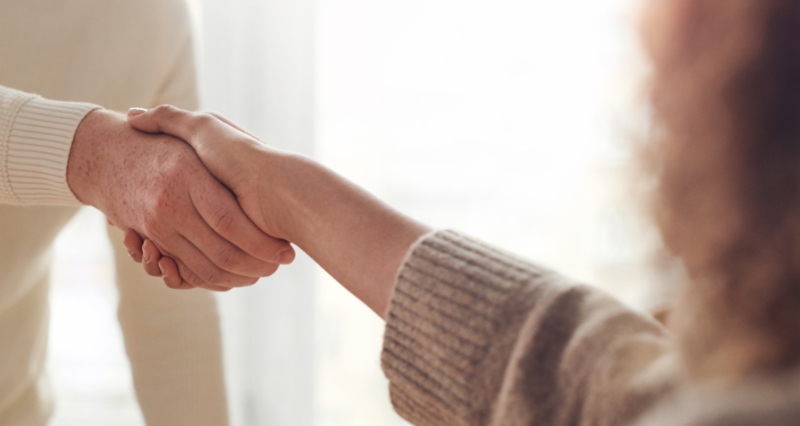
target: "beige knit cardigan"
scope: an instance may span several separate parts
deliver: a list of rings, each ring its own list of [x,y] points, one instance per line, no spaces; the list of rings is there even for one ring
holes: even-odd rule
[[[412,247],[398,275],[388,314],[381,364],[389,380],[393,406],[404,418],[416,425],[687,425],[800,425],[800,392],[800,379],[764,380],[731,389],[705,383],[681,386],[679,357],[670,333],[648,315],[637,313],[598,290],[572,282],[552,272],[470,238],[444,230],[426,236]]]

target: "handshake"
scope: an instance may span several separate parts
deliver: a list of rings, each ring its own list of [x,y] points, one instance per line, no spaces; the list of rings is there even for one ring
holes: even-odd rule
[[[271,275],[282,265],[291,263],[296,256],[292,243],[304,250],[330,274],[380,315],[384,313],[396,272],[408,248],[429,229],[395,211],[335,173],[305,157],[275,149],[216,113],[188,112],[168,105],[149,110],[133,109],[126,116],[103,110],[92,111],[77,128],[68,164],[67,181],[79,200],[104,212],[110,223],[126,231],[124,242],[135,261],[142,262],[149,275],[162,277],[169,287],[179,289],[202,288],[221,291],[254,284],[259,278]]]
[[[228,123],[224,118],[205,113],[194,113],[167,106],[148,111],[135,109],[128,114],[128,123],[123,115],[98,109],[87,116],[76,131],[68,165],[67,178],[71,189],[82,202],[96,207],[105,213],[110,223],[126,231],[125,244],[136,261],[142,262],[149,275],[163,277],[169,287],[183,289],[198,287],[218,291],[254,284],[259,278],[273,274],[280,265],[291,263],[296,256],[283,231],[264,221],[255,186],[258,173],[248,173],[244,159],[253,157],[251,150],[271,151],[262,142]]]

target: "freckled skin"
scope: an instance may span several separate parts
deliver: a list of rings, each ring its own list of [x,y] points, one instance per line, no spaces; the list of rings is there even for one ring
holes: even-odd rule
[[[245,216],[232,194],[209,173],[189,146],[171,136],[146,134],[132,129],[122,115],[98,109],[87,116],[76,131],[68,164],[67,179],[72,190],[81,201],[102,210],[111,222],[123,230],[133,230],[153,241],[161,252],[176,260],[182,277],[192,286],[217,290],[254,284],[258,277],[271,275],[278,268],[281,253],[293,250],[287,242],[272,238],[262,232]]]

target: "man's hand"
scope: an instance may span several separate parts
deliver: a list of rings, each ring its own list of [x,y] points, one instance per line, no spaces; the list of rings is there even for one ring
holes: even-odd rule
[[[183,140],[192,147],[207,169],[234,193],[243,210],[260,229],[272,236],[286,240],[290,240],[291,231],[285,228],[298,217],[297,212],[287,210],[274,191],[276,183],[264,174],[266,166],[262,160],[265,156],[286,156],[291,154],[279,151],[271,147],[254,135],[233,123],[219,114],[211,112],[190,112],[168,105],[162,105],[146,113],[139,109],[130,110],[128,119],[131,126],[141,131],[154,134],[167,134]]]
[[[174,286],[182,288],[200,287],[217,290],[254,284],[258,278],[273,274],[280,264],[289,263],[294,257],[293,247],[285,241],[272,238],[257,228],[242,211],[235,197],[207,171],[192,149],[183,142],[166,135],[150,135],[133,130],[122,115],[103,110],[98,110],[89,114],[77,129],[69,159],[67,179],[71,189],[80,200],[103,211],[112,223],[124,230],[131,230],[151,240],[160,252],[173,258],[184,281]],[[145,258],[145,268],[154,273],[159,259]]]

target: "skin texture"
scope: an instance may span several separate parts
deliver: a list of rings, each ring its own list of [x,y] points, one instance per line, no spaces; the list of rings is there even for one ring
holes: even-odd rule
[[[89,114],[78,127],[70,154],[67,173],[68,184],[80,201],[104,212],[110,222],[124,230],[131,230],[148,238],[153,246],[176,259],[176,267],[184,279],[182,288],[200,287],[215,290],[251,285],[260,277],[273,274],[280,264],[294,257],[293,248],[285,241],[273,238],[260,231],[246,216],[231,193],[208,172],[191,148],[184,143],[166,135],[148,135],[130,128],[123,115],[103,110],[97,110]],[[147,258],[145,264],[149,273],[161,275],[157,270],[158,259]]]
[[[215,176],[234,192],[244,211],[262,231],[277,238],[289,241],[300,247],[340,283],[381,317],[385,314],[397,270],[411,245],[430,230],[387,206],[357,186],[310,159],[276,150],[216,114],[187,112],[170,106],[162,106],[149,111],[131,110],[128,119],[133,127],[146,132],[169,134],[186,141]],[[159,259],[169,285],[177,280],[168,270],[174,271],[169,257]],[[126,246],[135,253],[143,249],[135,235],[127,235]],[[156,257],[155,248],[144,241],[145,252],[152,250],[148,257]]]

